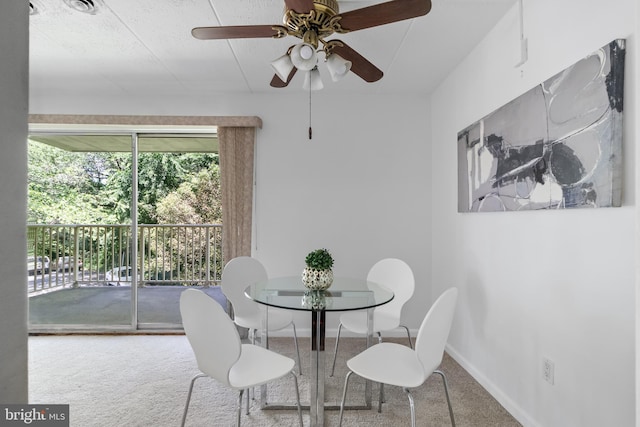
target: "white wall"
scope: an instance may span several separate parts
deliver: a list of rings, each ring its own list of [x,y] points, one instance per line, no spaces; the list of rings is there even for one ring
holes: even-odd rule
[[[635,170],[637,122],[637,24],[636,0],[589,1],[579,0],[525,0],[525,29],[529,44],[529,61],[518,69],[518,16],[516,6],[438,88],[432,98],[432,141],[433,203],[433,287],[434,297],[450,284],[460,287],[460,300],[449,343],[450,352],[526,426],[629,426],[635,423],[635,237]],[[456,133],[615,38],[628,38],[625,91],[624,154],[624,207],[611,209],[469,214],[457,214]],[[541,373],[543,356],[555,361],[555,385],[544,382]]]
[[[0,283],[1,294],[0,303],[0,403],[27,403],[28,388],[27,373],[27,311],[26,278],[26,181],[27,151],[26,146],[28,106],[27,102],[28,88],[27,84],[28,62],[28,2],[1,2],[0,7],[0,82],[0,160],[0,213]]]

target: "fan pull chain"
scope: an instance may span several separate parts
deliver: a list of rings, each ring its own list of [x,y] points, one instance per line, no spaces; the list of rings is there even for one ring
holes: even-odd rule
[[[312,88],[311,90],[312,85],[311,78],[312,80],[312,76],[310,73],[309,78],[309,122],[308,137],[310,141],[312,138],[312,126],[311,128],[312,121],[311,100],[311,94]]]

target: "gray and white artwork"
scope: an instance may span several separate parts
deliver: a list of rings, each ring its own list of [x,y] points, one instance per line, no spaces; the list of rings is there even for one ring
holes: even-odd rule
[[[458,133],[458,212],[505,211],[620,206],[622,173],[621,166],[623,93],[625,40],[615,40]]]

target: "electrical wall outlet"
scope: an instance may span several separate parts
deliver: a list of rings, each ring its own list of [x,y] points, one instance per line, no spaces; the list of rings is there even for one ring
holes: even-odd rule
[[[552,385],[554,384],[554,362],[551,360],[547,358],[543,358],[542,363],[542,373],[543,379]]]

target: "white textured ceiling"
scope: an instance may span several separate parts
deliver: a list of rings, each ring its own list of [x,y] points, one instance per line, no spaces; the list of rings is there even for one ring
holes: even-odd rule
[[[40,12],[30,17],[30,91],[32,97],[121,95],[125,97],[202,94],[221,92],[253,93],[301,90],[302,76],[298,74],[287,88],[277,89],[268,86],[273,74],[269,62],[284,53],[288,47],[299,40],[294,38],[274,39],[198,40],[191,36],[191,28],[199,26],[269,24],[282,24],[283,3],[279,0],[94,0],[100,9],[93,15],[73,11],[61,0],[31,0]],[[433,0],[433,8],[427,16],[341,35],[342,39],[384,72],[383,80],[373,83],[366,83],[353,74],[335,84],[325,77],[325,89],[352,92],[374,91],[386,93],[407,91],[429,93],[472,49],[517,0]],[[340,0],[341,12],[376,4],[382,1]]]

